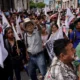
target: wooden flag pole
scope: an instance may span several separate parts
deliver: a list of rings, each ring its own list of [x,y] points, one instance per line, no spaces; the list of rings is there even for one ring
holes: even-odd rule
[[[19,50],[18,44],[16,40],[17,51],[18,50]],[[20,53],[18,51],[18,56],[20,56]]]
[[[16,39],[16,42],[17,50],[19,50],[18,44]],[[13,26],[14,28],[13,24],[12,22],[12,28],[14,32],[14,29]],[[20,53],[18,51],[18,56],[20,56]]]

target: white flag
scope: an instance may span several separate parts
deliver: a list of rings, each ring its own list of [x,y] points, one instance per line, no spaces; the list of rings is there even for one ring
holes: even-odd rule
[[[7,58],[8,54],[8,53],[4,46],[3,37],[2,33],[0,33],[0,65],[3,69],[4,68],[4,64],[3,63],[6,58]]]
[[[16,26],[17,34],[20,34],[21,38],[23,38],[22,32],[20,27],[19,24],[19,23],[21,20],[20,15],[17,20],[17,16],[16,19]]]
[[[49,39],[46,43],[46,48],[50,57],[51,61],[55,55],[53,48],[54,46],[53,45],[54,41],[58,39],[62,39],[63,37],[63,35],[62,28],[59,28],[59,29],[56,33],[52,34],[51,35]]]
[[[65,22],[66,28],[69,28],[69,25],[70,23],[75,17],[72,13],[70,9],[68,7],[67,9]]]
[[[3,68],[4,67],[3,64],[2,53],[3,55],[2,51],[1,44],[0,42],[0,66]]]
[[[5,27],[10,27],[10,25],[8,21],[3,12],[2,13],[2,21],[3,29],[7,28]]]
[[[17,42],[18,39],[19,41],[20,39],[12,23],[12,28],[14,32],[14,36]]]
[[[44,12],[47,17],[47,12],[50,11],[50,10],[48,6],[46,6],[45,5]]]
[[[60,28],[61,24],[60,26],[60,13],[59,11],[57,22],[58,27]]]
[[[40,14],[38,7],[37,10],[35,13],[38,17]]]

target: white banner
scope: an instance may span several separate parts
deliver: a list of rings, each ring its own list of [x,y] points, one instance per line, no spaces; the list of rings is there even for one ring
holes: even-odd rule
[[[63,37],[63,35],[62,28],[60,28],[56,33],[52,34],[51,35],[49,39],[46,43],[46,48],[49,56],[51,60],[52,60],[55,55],[53,48],[54,46],[53,45],[55,40],[60,39],[64,38]]]
[[[3,37],[2,33],[0,33],[0,65],[3,69],[4,67],[4,62],[8,55],[8,53],[4,46]]]
[[[66,28],[69,28],[69,25],[70,23],[75,17],[69,8],[67,8],[66,17],[65,22]]]

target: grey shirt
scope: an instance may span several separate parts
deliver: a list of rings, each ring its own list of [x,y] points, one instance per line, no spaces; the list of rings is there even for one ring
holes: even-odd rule
[[[38,53],[42,51],[43,50],[42,45],[41,35],[40,35],[39,31],[34,29],[33,33],[31,34],[33,35],[31,35],[27,33],[27,40],[28,46],[27,51],[31,53],[33,55]]]

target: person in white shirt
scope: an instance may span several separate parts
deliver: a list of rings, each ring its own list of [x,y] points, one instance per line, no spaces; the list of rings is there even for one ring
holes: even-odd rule
[[[26,48],[26,56],[28,61],[29,59],[29,71],[28,69],[29,73],[29,74],[32,80],[39,80],[37,78],[36,71],[36,67],[38,67],[42,75],[42,79],[43,79],[46,73],[46,65],[43,51],[42,43],[40,31],[39,32],[40,27],[39,27],[36,29],[33,28],[35,27],[33,22],[28,18],[27,18],[25,19],[24,20],[24,25],[26,32],[24,35]]]

